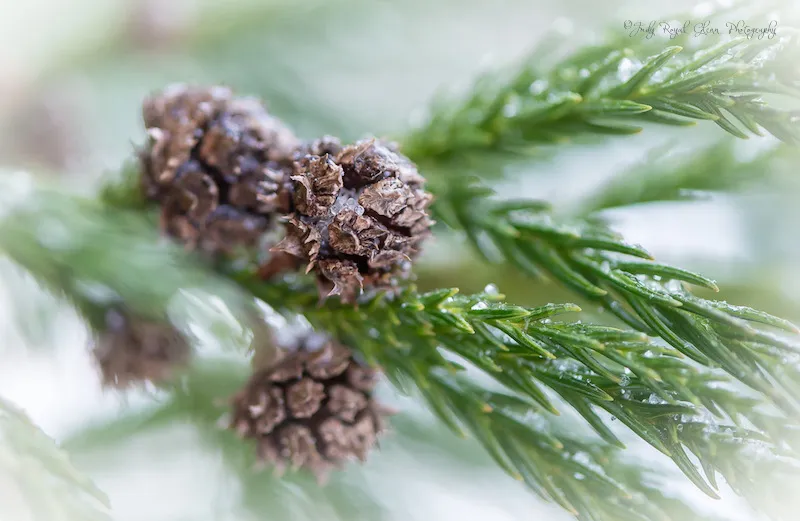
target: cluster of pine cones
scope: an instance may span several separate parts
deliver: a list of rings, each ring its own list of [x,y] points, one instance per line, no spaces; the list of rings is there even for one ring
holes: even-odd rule
[[[322,296],[339,295],[343,302],[354,302],[365,288],[390,290],[409,274],[409,268],[432,224],[426,210],[432,200],[415,165],[390,144],[373,138],[344,146],[335,138],[327,137],[303,143],[255,98],[237,97],[225,87],[200,88],[177,85],[149,97],[142,107],[150,142],[141,152],[144,174],[142,178],[146,197],[162,206],[162,230],[186,245],[212,255],[235,255],[240,252],[260,253],[261,273],[265,278],[304,265],[316,274]],[[278,244],[270,243],[276,229],[283,238]]]
[[[432,198],[414,164],[389,143],[371,138],[347,145],[329,136],[305,143],[253,98],[235,96],[229,88],[174,85],[148,97],[142,107],[149,142],[140,151],[142,188],[146,198],[161,208],[161,230],[190,249],[213,258],[244,258],[255,261],[263,279],[306,265],[306,272],[314,272],[323,299],[336,294],[344,303],[354,303],[364,291],[393,290],[409,275],[411,263],[432,226],[427,210]],[[386,411],[371,396],[379,372],[359,362],[352,350],[327,337],[309,334],[284,347],[281,358],[257,369],[243,390],[233,398],[231,428],[243,436],[256,440],[259,459],[280,468],[306,468],[321,478],[353,457],[363,461],[384,426]],[[190,358],[190,347],[184,336],[167,322],[148,322],[119,311],[109,315],[106,331],[100,335],[94,352],[107,386],[124,387],[136,382],[161,380]]]

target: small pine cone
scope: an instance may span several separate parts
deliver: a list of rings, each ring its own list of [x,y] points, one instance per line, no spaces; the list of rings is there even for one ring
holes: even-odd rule
[[[96,340],[93,353],[101,372],[103,384],[108,387],[123,388],[146,381],[159,382],[168,379],[175,370],[187,364],[191,354],[191,348],[185,337],[168,322],[158,322],[146,320],[115,311],[110,311],[106,317],[106,329],[101,332]]]
[[[299,141],[280,121],[269,115],[257,99],[236,96],[226,87],[203,88],[174,85],[147,98],[143,106],[143,119],[149,135],[149,143],[141,153],[143,168],[142,184],[146,195],[162,206],[162,229],[191,248],[198,247],[210,253],[231,253],[237,246],[253,247],[270,227],[276,214],[288,212],[291,204],[290,179],[293,156],[300,145]]]
[[[232,398],[233,415],[230,427],[242,436],[256,439],[258,457],[263,462],[272,463],[280,473],[288,466],[294,470],[307,469],[314,473],[320,481],[324,481],[329,471],[354,458],[364,461],[370,449],[375,445],[377,437],[384,429],[384,418],[390,412],[378,404],[371,395],[377,379],[377,370],[358,364],[349,349],[333,341],[326,341],[321,346],[310,337],[301,347],[289,353],[270,367],[259,370],[253,375],[245,388]]]
[[[344,302],[353,302],[364,288],[389,289],[396,285],[397,280],[408,275],[411,260],[415,257],[432,224],[426,211],[433,197],[423,189],[424,179],[410,161],[388,145],[374,139],[366,140],[341,148],[335,140],[327,138],[305,146],[307,153],[294,162],[294,213],[288,217],[286,236],[272,251],[286,253],[308,262],[307,271],[316,270],[322,296],[339,295]]]

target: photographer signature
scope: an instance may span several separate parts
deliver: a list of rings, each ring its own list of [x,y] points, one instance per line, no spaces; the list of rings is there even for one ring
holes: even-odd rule
[[[627,20],[623,24],[623,28],[627,31],[629,37],[639,37],[647,39],[651,39],[657,34],[668,36],[671,40],[681,35],[690,35],[697,37],[726,34],[745,37],[749,39],[773,39],[777,33],[778,20],[772,20],[765,26],[750,26],[743,20],[735,22],[726,22],[723,28],[714,25],[708,20],[693,23],[690,19],[681,24],[653,20],[648,22]]]

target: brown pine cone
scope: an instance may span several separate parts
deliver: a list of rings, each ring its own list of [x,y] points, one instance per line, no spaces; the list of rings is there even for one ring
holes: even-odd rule
[[[384,418],[389,412],[377,404],[371,394],[377,379],[377,371],[359,364],[349,349],[334,341],[319,342],[319,337],[309,337],[301,347],[287,354],[273,366],[255,372],[243,390],[232,398],[233,416],[230,426],[242,436],[256,439],[258,457],[263,462],[272,463],[280,473],[288,466],[294,470],[307,469],[314,473],[323,482],[331,469],[339,467],[355,457],[364,462],[370,449],[375,445],[377,437],[384,429]]]
[[[408,275],[411,261],[416,255],[432,224],[426,211],[433,197],[423,189],[424,179],[411,161],[386,144],[374,139],[366,140],[338,149],[336,141],[327,139],[305,146],[308,153],[295,161],[292,175],[294,212],[288,219],[286,236],[272,251],[288,253],[308,263],[307,272],[315,269],[323,296],[338,295],[346,302],[353,302],[364,288],[389,289],[396,285],[397,280]]]
[[[164,381],[170,377],[175,370],[186,365],[191,355],[191,348],[185,337],[168,322],[158,322],[146,320],[116,311],[110,311],[106,317],[106,329],[98,335],[93,352],[96,361],[100,369],[103,383],[106,387],[123,388],[147,381],[154,382]]]
[[[162,205],[162,227],[167,233],[183,242],[190,248],[198,247],[210,253],[231,253],[237,246],[254,247],[269,228],[276,214],[290,211],[290,176],[293,157],[301,142],[277,119],[269,115],[257,99],[236,96],[226,87],[191,87],[184,85],[173,85],[147,98],[143,105],[143,119],[149,135],[149,143],[141,153],[143,168],[142,184],[147,196]]]

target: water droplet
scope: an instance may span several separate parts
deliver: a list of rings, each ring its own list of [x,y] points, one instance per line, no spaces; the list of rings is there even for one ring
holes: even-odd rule
[[[582,452],[576,452],[574,456],[573,455],[573,460],[577,462],[578,463],[585,465],[590,465],[592,461],[591,458],[588,453]]]
[[[531,83],[529,90],[530,93],[535,96],[541,94],[547,90],[549,86],[548,81],[543,79],[538,79]]]
[[[585,479],[585,475],[580,473],[575,473],[574,475],[575,479],[580,481]]]
[[[479,302],[474,305],[473,305],[471,309],[474,310],[481,310],[489,308],[486,302]]]
[[[494,284],[487,284],[483,290],[485,294],[491,295],[498,295],[499,293],[499,288]]]
[[[659,83],[665,80],[672,71],[667,68],[661,68],[655,72],[652,76],[651,81],[655,83]]]
[[[642,64],[637,60],[633,60],[626,57],[621,60],[618,67],[617,75],[618,79],[622,82],[626,82],[640,69]]]

